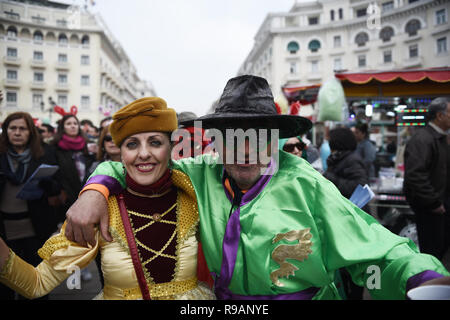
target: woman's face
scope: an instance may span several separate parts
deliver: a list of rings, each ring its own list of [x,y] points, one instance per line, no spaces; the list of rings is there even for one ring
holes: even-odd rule
[[[77,119],[73,117],[69,117],[64,123],[64,133],[69,136],[71,137],[75,137],[78,136],[79,130],[79,125]]]
[[[120,148],[122,161],[128,173],[133,180],[139,184],[144,185],[150,185],[158,181],[163,175],[167,169],[171,154],[171,144],[168,136],[162,132],[146,132],[133,135],[126,138],[122,143]]]
[[[120,150],[115,144],[113,140],[112,139],[110,132],[108,131],[105,136],[103,141],[103,145],[106,153],[107,153],[109,157],[113,157],[119,155],[121,151]]]

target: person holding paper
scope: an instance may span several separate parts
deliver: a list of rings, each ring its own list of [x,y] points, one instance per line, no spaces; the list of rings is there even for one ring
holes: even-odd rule
[[[57,229],[54,212],[49,203],[55,200],[56,196],[60,192],[60,187],[55,179],[48,178],[42,181],[38,187],[43,189],[43,193],[38,199],[28,200],[17,198],[17,195],[27,180],[41,164],[55,164],[56,160],[49,147],[41,142],[38,130],[35,126],[31,116],[27,113],[17,112],[9,115],[3,123],[0,139],[0,235],[14,251],[32,264],[37,265],[40,261],[37,251],[51,234]],[[0,300],[14,299],[14,292],[0,284]]]

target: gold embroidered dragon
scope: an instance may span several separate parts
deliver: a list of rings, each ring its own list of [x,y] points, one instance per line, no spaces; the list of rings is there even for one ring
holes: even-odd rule
[[[312,236],[309,228],[301,230],[294,230],[284,233],[277,234],[272,241],[272,243],[276,243],[282,240],[293,241],[298,240],[298,244],[293,245],[283,244],[277,246],[272,253],[272,259],[280,265],[281,267],[271,272],[270,277],[273,284],[281,287],[285,286],[279,281],[279,278],[284,277],[288,278],[290,275],[294,275],[298,268],[286,260],[289,259],[294,259],[300,261],[305,260],[312,251],[311,249],[312,243],[310,240]]]

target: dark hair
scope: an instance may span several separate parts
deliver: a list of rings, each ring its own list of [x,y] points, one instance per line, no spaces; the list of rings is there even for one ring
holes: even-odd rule
[[[355,126],[355,129],[357,129],[363,133],[365,137],[366,136],[368,135],[368,127],[367,123],[363,122],[357,122]]]
[[[104,127],[103,126],[103,124],[104,122],[112,120],[112,118],[113,117],[109,116],[104,118],[100,121],[100,128]]]
[[[104,148],[104,140],[109,130],[110,125],[106,125],[101,131],[97,144],[98,148],[97,150],[96,159],[99,161],[103,161],[106,151]]]
[[[350,150],[351,151],[355,150],[357,146],[357,142],[355,137],[351,129],[344,127],[339,128],[335,128],[329,132],[329,145],[331,150],[344,151]]]
[[[94,125],[92,121],[88,119],[85,119],[81,120],[81,122],[77,120],[78,121],[80,126],[85,126],[83,125],[87,124],[92,127],[94,127]]]
[[[48,132],[53,133],[55,132],[55,129],[52,125],[44,123],[44,124],[41,125],[42,127],[46,127],[48,131]]]
[[[33,159],[38,159],[44,154],[44,150],[42,144],[41,137],[37,128],[30,114],[25,112],[16,112],[7,116],[2,125],[2,132],[0,136],[0,153],[6,152],[11,145],[9,141],[7,132],[9,125],[12,121],[20,119],[24,119],[30,133],[28,143]]]
[[[437,114],[441,112],[444,113],[446,112],[448,103],[450,102],[450,99],[446,97],[439,97],[434,99],[433,99],[429,107],[428,108],[428,114],[427,116],[429,120],[434,120],[437,116]]]

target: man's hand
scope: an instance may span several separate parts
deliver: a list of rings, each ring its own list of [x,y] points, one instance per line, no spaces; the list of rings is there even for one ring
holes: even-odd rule
[[[87,190],[81,194],[79,198],[69,209],[66,214],[67,219],[67,223],[65,231],[65,235],[70,241],[74,241],[85,247],[88,243],[94,246],[95,244],[95,233],[94,226],[99,223],[101,234],[106,241],[112,241],[112,238],[108,230],[109,224],[109,217],[107,209],[107,204],[106,200],[102,194],[94,190]]]

